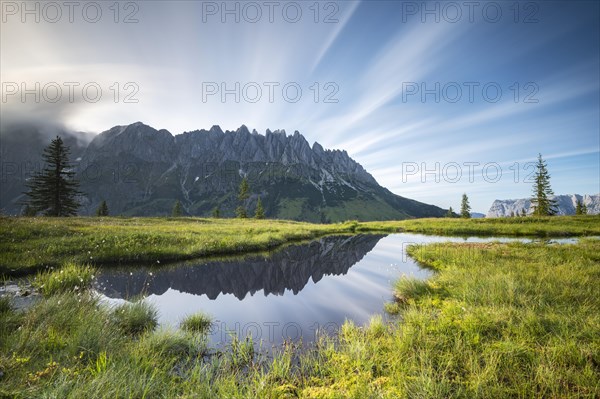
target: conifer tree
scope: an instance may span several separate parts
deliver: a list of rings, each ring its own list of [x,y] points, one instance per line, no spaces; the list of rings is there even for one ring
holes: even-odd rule
[[[583,214],[583,210],[582,203],[579,199],[577,199],[576,204],[575,214],[577,215],[581,215]]]
[[[261,198],[259,197],[257,201],[257,204],[255,214],[255,218],[258,219],[263,219],[265,218],[264,209],[262,205]]]
[[[580,214],[584,215],[587,215],[588,211],[587,206],[584,202],[582,205],[582,213]]]
[[[182,208],[181,204],[179,200],[177,200],[174,205],[172,211],[172,216],[175,217],[181,217],[182,215]]]
[[[521,216],[524,217],[528,216],[527,215],[525,209],[526,208],[522,208],[521,212]]]
[[[28,204],[26,204],[25,207],[22,212],[22,216],[28,217],[32,217],[36,215],[36,211]]]
[[[449,207],[448,211],[445,216],[445,217],[449,218],[453,218],[454,217],[454,213],[452,207]]]
[[[106,201],[104,199],[100,204],[96,212],[96,216],[102,217],[103,216],[108,216],[109,214],[109,212]]]
[[[245,207],[241,206],[238,206],[236,209],[236,216],[239,218],[247,218],[247,213]]]
[[[461,217],[464,218],[469,218],[471,217],[470,212],[471,208],[467,196],[465,192],[462,196],[461,207]]]
[[[541,154],[539,154],[535,174],[533,190],[533,196],[531,200],[533,208],[533,215],[538,216],[550,216],[556,214],[556,200],[549,198],[554,195],[554,194],[550,186],[550,175],[548,172],[546,163],[542,158]]]
[[[244,176],[240,184],[238,196],[238,200],[240,201],[240,205],[236,209],[236,214],[238,218],[247,218],[247,214],[245,206],[245,202],[249,197],[249,185],[247,180]]]
[[[76,199],[77,195],[82,194],[78,191],[79,183],[74,178],[74,173],[68,158],[70,152],[69,148],[65,146],[61,138],[57,136],[44,150],[42,156],[45,163],[44,169],[33,176],[27,184],[29,191],[25,193],[29,198],[28,204],[31,212],[40,212],[46,216],[76,216],[79,205]]]
[[[240,184],[238,196],[239,201],[244,201],[249,198],[249,186],[248,182],[246,178],[243,178]]]
[[[218,206],[214,208],[212,212],[212,217],[215,218],[220,218],[220,210],[219,206]]]

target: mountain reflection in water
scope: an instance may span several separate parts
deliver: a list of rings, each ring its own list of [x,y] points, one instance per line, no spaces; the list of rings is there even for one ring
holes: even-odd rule
[[[311,279],[317,284],[326,275],[345,275],[352,266],[360,261],[385,236],[381,235],[358,235],[356,236],[330,236],[303,245],[290,245],[267,256],[261,255],[250,256],[243,259],[182,264],[159,268],[137,267],[113,269],[103,269],[97,278],[96,289],[110,298],[126,298],[142,295],[162,295],[170,289],[195,295],[205,295],[213,301],[221,294],[232,294],[241,301],[249,292],[251,296],[260,291],[266,295],[283,295],[287,289],[295,295],[299,293]]]
[[[158,310],[159,324],[174,327],[186,316],[198,312],[207,313],[214,321],[208,340],[216,346],[227,345],[233,334],[239,337],[252,336],[255,343],[278,345],[287,340],[313,342],[321,331],[336,331],[348,319],[360,325],[366,323],[373,315],[382,313],[384,302],[392,300],[392,283],[403,275],[423,279],[428,278],[433,272],[422,268],[405,253],[408,245],[447,242],[531,241],[531,239],[441,237],[407,233],[386,235],[329,236],[309,243],[289,245],[273,253],[226,260],[192,261],[168,266],[103,268],[96,280],[96,288],[102,295],[105,302],[114,304],[142,296]]]

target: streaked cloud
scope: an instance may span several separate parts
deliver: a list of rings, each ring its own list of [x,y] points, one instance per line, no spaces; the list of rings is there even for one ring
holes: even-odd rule
[[[403,184],[397,168],[404,162],[442,163],[453,162],[496,162],[504,168],[534,158],[540,151],[557,172],[552,184],[559,190],[598,191],[599,112],[600,69],[598,3],[540,3],[539,23],[514,23],[512,15],[493,25],[480,19],[473,23],[422,22],[418,16],[403,21],[401,2],[381,1],[338,2],[337,23],[315,22],[309,2],[302,2],[303,17],[292,24],[276,13],[274,23],[264,18],[257,22],[221,23],[220,15],[203,21],[203,2],[139,2],[138,24],[114,23],[109,14],[98,23],[22,23],[16,18],[0,24],[0,79],[4,82],[97,82],[105,91],[101,102],[93,103],[82,101],[35,104],[12,100],[2,104],[1,119],[52,119],[73,129],[100,132],[118,124],[140,121],[176,133],[219,124],[225,129],[234,129],[243,123],[262,132],[266,129],[300,130],[310,142],[318,141],[326,147],[345,149],[383,184],[399,194],[446,207],[460,191],[470,192],[474,209],[484,212],[496,197],[529,195],[528,185],[509,183],[491,185],[480,180],[463,184],[428,184],[412,178]],[[423,101],[417,95],[404,102],[403,91],[410,82],[431,86],[453,82],[496,82],[503,90],[502,99],[494,104],[479,97],[473,102]],[[229,89],[249,83],[263,87],[262,100],[254,103],[228,95],[223,103],[218,95],[202,102],[203,83],[223,83]],[[132,82],[139,86],[138,103],[114,102],[110,86]],[[516,81],[522,87],[530,81],[538,85],[537,104],[514,101],[511,89]],[[302,88],[301,100],[293,103],[282,98],[281,88],[289,82]],[[335,102],[324,102],[328,82],[336,85]],[[269,103],[266,82],[278,83],[275,100]]]

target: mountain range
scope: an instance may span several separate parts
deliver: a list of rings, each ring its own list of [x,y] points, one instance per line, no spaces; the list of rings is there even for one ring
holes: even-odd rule
[[[557,204],[556,210],[558,215],[575,215],[577,201],[581,201],[587,208],[588,214],[600,214],[600,194],[592,195],[587,195],[572,194],[568,195],[557,195],[549,197],[555,200]],[[495,200],[487,213],[486,217],[507,217],[512,215],[521,215],[523,208],[527,215],[531,214],[533,210],[530,197],[522,199]]]
[[[223,217],[231,217],[240,203],[237,198],[238,188],[244,177],[249,183],[251,196],[242,204],[253,214],[259,196],[267,217],[318,222],[333,222],[351,219],[364,220],[384,220],[444,216],[444,209],[399,196],[382,187],[367,171],[344,151],[325,149],[317,142],[311,146],[298,131],[288,136],[284,130],[268,131],[262,135],[243,126],[234,131],[223,131],[219,126],[173,135],[167,130],[157,130],[138,121],[127,126],[116,126],[87,140],[77,139],[72,136],[63,139],[70,145],[77,179],[81,182],[81,214],[92,215],[101,201],[106,200],[111,215],[142,216],[169,215],[176,200],[180,201],[186,215],[209,216],[217,206]],[[7,187],[0,196],[0,207],[8,213],[18,214],[26,177],[40,160],[39,155],[48,138],[39,132],[40,139],[35,139],[35,130],[22,128],[18,135],[3,133],[0,151],[3,161],[18,165],[2,172]]]

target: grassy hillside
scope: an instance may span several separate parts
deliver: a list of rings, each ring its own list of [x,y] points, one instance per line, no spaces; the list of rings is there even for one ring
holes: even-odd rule
[[[250,214],[254,214],[259,195],[267,217],[275,219],[288,219],[315,223],[351,220],[398,220],[413,217],[442,217],[446,211],[438,207],[398,196],[375,183],[358,179],[351,174],[336,174],[323,181],[323,169],[303,164],[283,164],[276,162],[253,162],[241,164],[235,161],[226,161],[222,164],[197,162],[176,166],[169,162],[154,162],[142,161],[117,150],[119,154],[89,166],[89,171],[81,172],[83,176],[94,175],[94,179],[82,179],[81,191],[87,193],[88,205],[80,211],[85,215],[93,215],[101,200],[106,200],[112,215],[147,217],[169,216],[174,203],[179,200],[184,208],[184,216],[209,217],[217,206],[223,217],[234,217],[236,208],[240,205],[237,195],[241,181],[239,170],[244,170],[250,186],[250,197],[244,202]],[[124,181],[115,182],[115,171],[105,165],[128,165],[135,159],[131,173],[121,172]],[[102,156],[111,154],[109,150]]]

